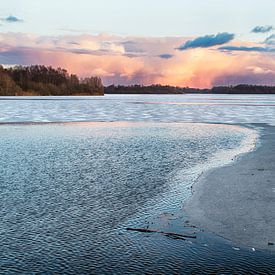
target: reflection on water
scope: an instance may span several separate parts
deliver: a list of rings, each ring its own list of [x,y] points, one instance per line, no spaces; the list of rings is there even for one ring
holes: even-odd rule
[[[239,123],[269,123],[275,125],[275,95],[107,95],[103,97],[57,97],[40,97],[0,98],[0,122],[35,121],[95,121],[181,121],[204,122]]]
[[[0,172],[1,190],[0,213],[0,273],[22,272],[84,274],[102,274],[119,273],[144,274],[144,272],[159,274],[208,272],[255,271],[261,265],[261,271],[270,272],[274,271],[274,257],[262,252],[253,252],[245,249],[235,250],[230,243],[215,237],[198,234],[198,240],[191,241],[176,240],[157,234],[129,233],[124,228],[138,226],[167,226],[172,222],[176,228],[190,230],[186,219],[173,219],[184,214],[179,210],[184,200],[190,196],[190,186],[198,175],[194,167],[207,165],[214,154],[218,154],[221,162],[223,157],[242,144],[251,132],[242,128],[222,125],[177,123],[83,123],[27,125],[1,125],[0,130]]]

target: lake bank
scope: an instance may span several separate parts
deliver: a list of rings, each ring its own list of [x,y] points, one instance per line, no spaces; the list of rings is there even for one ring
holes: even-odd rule
[[[274,233],[275,223],[275,214],[274,210],[275,194],[275,187],[274,183],[275,171],[274,139],[275,131],[275,127],[265,125],[261,125],[260,138],[260,144],[255,151],[245,155],[232,164],[224,167],[212,170],[202,175],[193,187],[193,195],[188,201],[185,206],[185,210],[192,223],[199,227],[233,241],[234,243],[256,248],[271,250],[275,251],[275,237]]]

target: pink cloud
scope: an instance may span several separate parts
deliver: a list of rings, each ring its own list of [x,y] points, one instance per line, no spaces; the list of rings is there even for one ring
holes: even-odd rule
[[[205,88],[220,84],[226,85],[240,82],[258,84],[273,84],[272,78],[275,71],[275,61],[269,56],[273,53],[245,52],[226,52],[218,50],[217,47],[191,49],[187,51],[178,51],[174,49],[189,39],[177,37],[152,38],[140,37],[125,37],[105,34],[97,35],[74,35],[51,37],[42,37],[30,34],[14,33],[0,33],[0,63],[29,65],[34,64],[42,64],[66,68],[72,73],[76,73],[81,76],[94,75],[101,76],[105,85],[113,84],[164,84]],[[172,58],[159,58],[163,54],[172,56]],[[233,44],[238,46],[240,41]]]

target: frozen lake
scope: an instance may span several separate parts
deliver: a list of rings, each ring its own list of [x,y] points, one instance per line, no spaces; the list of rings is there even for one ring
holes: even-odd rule
[[[188,95],[107,95],[102,97],[11,97],[0,98],[0,122],[49,122],[56,121],[60,122],[69,121],[164,121],[168,122],[175,121],[237,123],[266,123],[275,124],[275,95]]]
[[[217,123],[274,123],[275,105],[275,96],[179,95],[144,95],[136,96],[120,95],[103,97],[23,98],[5,98],[0,101],[0,191],[1,198],[0,205],[0,272],[11,274],[15,272],[25,273],[100,274],[120,273],[143,274],[145,269],[147,273],[167,274],[189,274],[197,271],[230,273],[237,270],[240,274],[258,270],[271,273],[275,270],[273,255],[266,252],[237,247],[228,241],[192,228],[181,209],[184,201],[191,196],[191,186],[203,170],[227,163],[237,154],[251,149],[255,138],[255,130],[232,125],[212,124]],[[197,234],[197,239],[178,240],[159,234],[147,234],[125,231],[126,227],[147,227],[151,229],[188,234]]]

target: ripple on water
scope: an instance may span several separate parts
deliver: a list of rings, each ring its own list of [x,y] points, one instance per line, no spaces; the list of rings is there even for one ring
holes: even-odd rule
[[[158,273],[162,274],[218,271],[230,273],[234,270],[241,272],[255,271],[259,267],[266,272],[274,271],[274,255],[242,249],[238,251],[233,250],[230,244],[220,240],[215,241],[202,235],[199,241],[194,242],[175,240],[159,234],[149,234],[129,233],[124,230],[126,226],[144,225],[153,215],[160,215],[165,212],[172,213],[180,208],[184,199],[190,197],[190,186],[197,175],[198,166],[202,167],[220,152],[224,155],[238,147],[246,148],[243,142],[251,132],[239,127],[206,124],[156,123],[73,123],[71,124],[19,125],[1,125],[0,130],[1,135],[0,144],[0,190],[1,194],[0,209],[1,220],[0,229],[0,271],[5,273],[56,272],[67,274],[101,273]],[[177,228],[183,226],[180,220],[175,220]],[[173,222],[168,215],[168,223]]]

